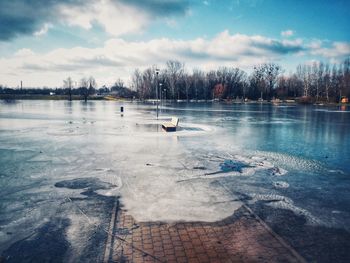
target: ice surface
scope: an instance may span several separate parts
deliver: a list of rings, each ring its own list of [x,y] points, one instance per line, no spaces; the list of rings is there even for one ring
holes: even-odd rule
[[[326,223],[332,226],[347,228],[350,216],[346,208],[349,185],[348,180],[349,170],[346,164],[349,156],[348,126],[333,125],[332,120],[326,119],[317,128],[309,119],[311,115],[324,113],[292,107],[281,108],[258,105],[242,106],[216,104],[180,105],[174,104],[161,107],[160,118],[156,119],[154,105],[102,101],[86,103],[54,101],[25,101],[0,107],[0,253],[14,244],[35,234],[49,223],[65,222],[60,230],[70,244],[69,253],[81,256],[98,230],[103,240],[103,231],[108,225],[113,204],[118,196],[123,208],[138,221],[217,221],[229,216],[244,203],[263,201],[269,206],[290,211],[307,219],[308,224],[316,225]],[[159,128],[162,122],[169,120],[173,115],[180,118],[178,132],[166,133]],[[119,114],[120,106],[124,106],[124,115]],[[326,148],[333,144],[335,148]]]

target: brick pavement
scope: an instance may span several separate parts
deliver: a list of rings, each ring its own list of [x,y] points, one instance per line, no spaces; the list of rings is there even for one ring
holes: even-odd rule
[[[105,262],[133,262],[137,263],[156,262],[172,262],[176,263],[187,262],[264,262],[305,262],[300,256],[269,228],[246,207],[242,207],[231,216],[221,221],[212,223],[194,222],[181,222],[175,223],[153,222],[136,222],[126,211],[119,209],[115,218],[112,217],[110,229],[109,242],[106,247],[105,258]]]

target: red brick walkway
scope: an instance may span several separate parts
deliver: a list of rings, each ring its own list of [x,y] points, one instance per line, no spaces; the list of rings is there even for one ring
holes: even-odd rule
[[[243,207],[228,218],[219,222],[210,223],[194,222],[188,222],[171,224],[159,222],[137,222],[125,211],[119,210],[115,219],[112,217],[109,240],[106,247],[105,262],[222,262],[305,262],[297,253],[275,234],[258,218],[247,208]]]

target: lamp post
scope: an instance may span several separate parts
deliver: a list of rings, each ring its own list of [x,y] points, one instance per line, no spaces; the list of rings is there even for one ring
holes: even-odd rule
[[[158,103],[158,78],[159,72],[160,70],[156,68],[155,70],[156,74],[156,112],[157,118],[158,120],[158,114],[159,116],[158,111],[159,110]]]
[[[162,105],[162,87],[163,83],[159,83],[159,87],[160,97],[160,108]]]

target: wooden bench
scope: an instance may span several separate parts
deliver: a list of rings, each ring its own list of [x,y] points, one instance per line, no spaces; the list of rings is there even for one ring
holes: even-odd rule
[[[179,119],[176,117],[172,117],[171,122],[167,122],[162,124],[162,128],[167,132],[172,132],[176,131],[177,125],[178,127]]]

